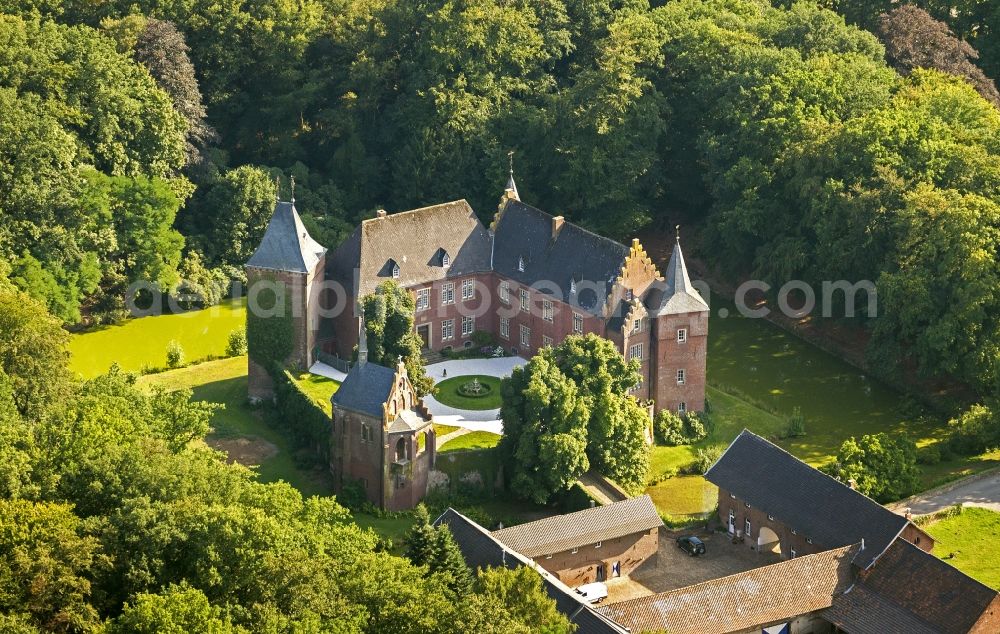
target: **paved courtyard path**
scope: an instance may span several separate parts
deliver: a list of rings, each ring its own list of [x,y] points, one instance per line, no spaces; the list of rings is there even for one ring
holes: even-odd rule
[[[345,373],[317,360],[309,370],[310,373],[326,377],[342,383],[346,377]]]
[[[445,379],[461,376],[480,375],[499,377],[509,376],[514,368],[525,364],[526,360],[520,357],[502,357],[498,358],[450,360],[426,366],[427,374],[437,383]],[[499,409],[483,410],[464,410],[451,407],[438,401],[432,395],[424,396],[424,403],[433,415],[436,423],[459,426],[471,431],[486,431],[498,434],[503,434],[502,422],[499,418]]]
[[[906,507],[910,507],[913,514],[918,515],[933,513],[958,504],[981,507],[1000,512],[1000,469],[994,469],[943,486],[912,497],[892,506],[893,510],[900,512]]]

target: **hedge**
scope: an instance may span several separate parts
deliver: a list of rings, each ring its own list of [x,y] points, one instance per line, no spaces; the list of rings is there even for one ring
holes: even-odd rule
[[[275,391],[276,415],[283,428],[290,432],[292,441],[298,446],[308,448],[325,460],[329,461],[331,441],[331,422],[325,411],[307,394],[302,390],[290,372],[282,369],[279,373],[275,373]]]

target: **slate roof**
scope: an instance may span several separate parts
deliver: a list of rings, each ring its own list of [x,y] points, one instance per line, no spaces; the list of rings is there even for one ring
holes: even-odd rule
[[[612,284],[619,274],[629,251],[624,245],[586,230],[571,223],[565,221],[553,240],[552,216],[517,200],[509,200],[500,214],[494,228],[493,267],[495,271],[524,285],[535,286],[541,292],[552,292],[557,290],[561,299],[593,314],[600,315]],[[570,292],[571,279],[577,280],[579,295]],[[518,271],[519,258],[524,258],[525,271]],[[585,286],[595,285],[604,292],[595,292]]]
[[[555,516],[498,530],[493,533],[493,537],[508,547],[528,557],[534,557],[556,553],[613,539],[663,526],[663,523],[649,495],[638,497],[562,515]]]
[[[897,611],[885,608],[886,604],[901,608],[928,625],[931,631],[947,634],[963,634],[972,630],[983,614],[1000,612],[1000,603],[997,592],[982,584],[945,562],[902,539],[897,539],[862,577],[861,586],[882,599],[880,609],[876,612],[873,601],[868,601],[863,607],[872,610],[871,614],[862,613],[866,620],[873,621],[876,617],[886,622]],[[857,614],[857,600],[841,605],[835,603],[832,615],[847,622],[852,614]]]
[[[328,276],[343,284],[348,293],[359,298],[372,293],[378,284],[392,278],[390,261],[398,264],[400,271],[399,285],[410,286],[490,270],[491,238],[465,199],[451,202],[364,220],[328,259]],[[448,253],[450,261],[448,268],[441,266],[441,252]]]
[[[350,370],[341,385],[331,398],[333,405],[365,414],[381,418],[383,414],[383,405],[386,401],[394,384],[396,371],[369,361],[355,364]]]
[[[656,280],[645,295],[644,302],[651,316],[667,315],[706,311],[709,310],[708,304],[692,284],[689,277],[678,237],[678,239],[664,273],[663,280]]]
[[[832,607],[822,612],[821,616],[827,621],[852,634],[941,634],[939,631],[907,610],[884,598],[860,584],[856,584],[842,595],[834,599]]]
[[[867,568],[893,541],[908,523],[906,519],[833,478],[806,464],[779,447],[745,429],[705,475],[706,479],[756,508],[763,510],[780,522],[825,548],[835,548],[864,541],[865,547],[856,564]]]
[[[514,569],[520,566],[529,566],[541,576],[547,594],[555,601],[557,609],[577,626],[576,634],[627,634],[627,630],[596,611],[571,589],[525,556],[509,549],[493,537],[490,532],[450,507],[434,521],[435,525],[445,524],[449,527],[467,564],[472,568],[503,567]]]
[[[302,222],[293,203],[278,201],[261,242],[257,249],[246,264],[246,266],[264,269],[307,273],[312,271],[326,250],[309,235]]]

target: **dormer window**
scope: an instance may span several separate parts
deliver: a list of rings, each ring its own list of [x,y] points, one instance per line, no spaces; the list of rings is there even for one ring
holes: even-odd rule
[[[524,259],[523,257],[519,257],[518,262],[518,271],[520,272],[524,272],[525,268],[525,264]]]
[[[448,253],[442,249],[441,262],[441,267],[448,268],[450,265],[450,257]]]
[[[571,278],[570,285],[570,292],[571,294],[575,294],[577,289],[576,288],[576,284],[575,279]]]
[[[397,280],[400,276],[400,269],[398,265],[399,264],[393,263],[391,271],[392,277]]]

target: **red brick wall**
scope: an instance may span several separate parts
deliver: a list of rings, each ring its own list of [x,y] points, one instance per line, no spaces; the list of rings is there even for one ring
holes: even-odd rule
[[[680,403],[684,402],[688,411],[703,411],[705,398],[708,324],[708,311],[664,316],[655,319],[656,339],[656,363],[655,374],[657,411],[665,408],[677,412]],[[687,339],[685,343],[677,343],[677,329],[687,329]],[[677,369],[685,369],[685,385],[677,385]]]
[[[656,555],[658,546],[658,530],[654,528],[648,531],[634,534],[602,542],[601,547],[596,549],[594,544],[579,547],[576,553],[569,551],[554,553],[549,557],[542,555],[534,558],[535,562],[571,587],[576,587],[597,580],[597,565],[604,565],[605,579],[612,578],[613,563],[620,562],[621,576],[629,574],[648,559]]]
[[[762,527],[770,528],[779,537],[781,554],[783,558],[791,558],[791,550],[796,550],[796,556],[813,554],[841,546],[841,544],[829,544],[809,543],[810,536],[799,533],[795,534],[793,529],[774,519],[770,519],[766,511],[752,507],[748,508],[743,500],[737,497],[733,498],[728,491],[720,488],[718,499],[719,518],[723,525],[728,527],[730,509],[735,513],[735,529],[741,531],[745,529],[745,520],[749,518],[751,523],[751,533],[746,538],[745,544],[756,549],[758,539]]]
[[[992,601],[990,605],[970,631],[970,634],[994,634],[1000,631],[1000,595]]]

